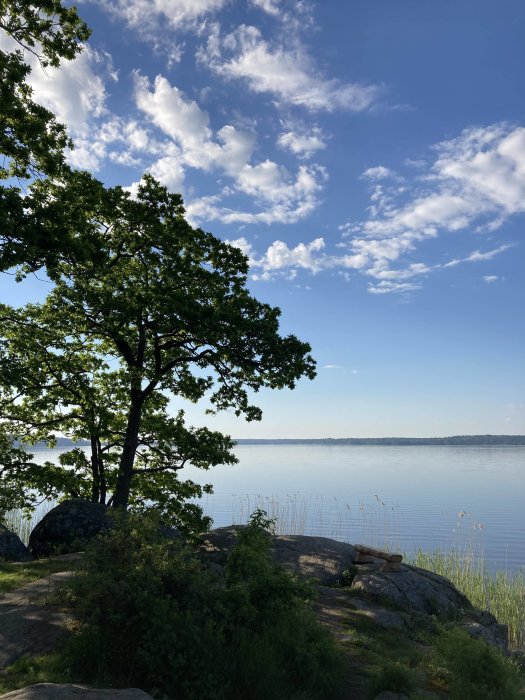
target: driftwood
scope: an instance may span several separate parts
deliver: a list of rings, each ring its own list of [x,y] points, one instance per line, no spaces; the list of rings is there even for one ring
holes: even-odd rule
[[[402,560],[402,555],[389,553],[366,546],[357,544],[353,546],[358,553],[356,564],[365,563],[372,563],[376,559],[380,559],[384,560],[384,563],[380,570],[383,571],[399,571]]]

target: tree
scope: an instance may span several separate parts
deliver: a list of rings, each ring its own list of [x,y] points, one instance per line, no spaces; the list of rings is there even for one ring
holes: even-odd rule
[[[183,520],[182,501],[201,492],[194,483],[178,481],[177,473],[188,461],[204,468],[220,463],[234,463],[231,439],[216,432],[185,427],[183,411],[169,415],[169,398],[196,401],[207,398],[211,411],[230,409],[249,420],[260,420],[261,409],[251,404],[249,393],[264,388],[293,388],[300,376],[315,377],[315,368],[309,345],[292,336],[279,336],[279,309],[257,301],[246,288],[248,261],[241,251],[186,223],[181,197],[170,193],[150,176],[145,176],[135,199],[120,188],[105,189],[100,183],[82,173],[87,210],[85,217],[95,229],[100,250],[98,260],[74,258],[57,262],[55,284],[44,303],[15,310],[4,305],[0,310],[3,350],[9,361],[4,372],[3,414],[13,434],[26,439],[50,439],[50,433],[57,430],[72,437],[91,441],[91,456],[89,460],[77,449],[63,457],[59,478],[55,464],[42,467],[39,479],[59,487],[61,481],[78,493],[122,509],[151,500],[165,512]]]
[[[49,212],[33,208],[32,197],[26,197],[22,189],[27,180],[43,177],[59,178],[69,173],[64,156],[64,150],[72,145],[64,126],[58,123],[51,112],[33,101],[31,89],[26,80],[31,70],[23,55],[29,53],[37,58],[42,69],[57,67],[62,59],[71,60],[82,50],[82,43],[89,37],[90,31],[76,13],[76,8],[64,8],[59,0],[39,0],[35,3],[24,0],[0,0],[0,28],[10,37],[13,51],[0,51],[0,154],[3,158],[0,168],[0,180],[10,180],[11,184],[0,187],[0,271],[21,263],[35,269],[63,252],[76,249],[75,240],[67,226],[60,227]]]

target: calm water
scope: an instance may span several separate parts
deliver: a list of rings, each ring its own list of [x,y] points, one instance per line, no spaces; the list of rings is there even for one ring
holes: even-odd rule
[[[246,445],[236,447],[239,465],[216,467],[206,473],[191,467],[185,470],[185,476],[201,483],[212,482],[215,493],[203,501],[205,511],[213,517],[215,527],[244,521],[255,507],[261,506],[279,519],[278,527],[281,532],[323,535],[351,542],[381,546],[399,547],[401,551],[410,552],[419,547],[429,550],[437,547],[462,551],[471,546],[477,554],[483,554],[490,568],[514,571],[525,566],[525,447],[374,446]]]

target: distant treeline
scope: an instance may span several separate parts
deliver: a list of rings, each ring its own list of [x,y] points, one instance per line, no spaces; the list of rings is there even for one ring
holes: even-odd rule
[[[525,445],[525,435],[463,435],[457,436],[426,438],[396,437],[372,438],[330,438],[308,439],[238,439],[237,443],[243,445],[284,444],[325,445],[390,445],[395,446],[428,445],[482,446],[487,445]]]
[[[470,446],[505,445],[525,445],[525,435],[463,435],[458,436],[423,438],[399,437],[369,438],[326,438],[304,439],[239,439],[235,441],[241,445],[260,445],[271,444],[282,445],[291,444],[314,445],[377,445],[381,446],[440,445]],[[56,447],[61,449],[73,446],[86,446],[91,443],[85,440],[74,442],[66,438],[58,437],[56,441]],[[27,449],[43,449],[47,447],[45,443],[39,443]]]

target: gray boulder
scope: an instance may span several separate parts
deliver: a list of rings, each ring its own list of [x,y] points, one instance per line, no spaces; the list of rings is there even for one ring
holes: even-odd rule
[[[27,548],[16,534],[12,532],[2,524],[0,524],[0,560],[11,561],[29,561],[33,559],[33,557]]]
[[[505,656],[509,656],[508,639],[508,626],[504,624],[498,623],[497,619],[488,611],[475,611],[459,626],[464,630],[472,637],[478,639],[482,639],[490,645],[499,649]]]
[[[47,513],[32,531],[28,543],[29,550],[35,557],[43,557],[77,551],[81,550],[96,535],[109,529],[110,523],[105,506],[81,499],[73,499],[64,501]]]
[[[336,541],[328,538],[297,535],[269,535],[271,542],[274,561],[293,573],[303,578],[312,579],[317,583],[324,585],[336,584],[343,578],[346,571],[357,557],[357,553],[352,545]],[[213,530],[203,536],[200,545],[200,550],[204,559],[212,568],[220,570],[226,562],[228,554],[237,542],[238,531],[245,526],[230,526]]]
[[[459,592],[449,580],[437,574],[414,566],[402,565],[400,571],[392,572],[382,572],[377,570],[360,567],[351,585],[352,590],[361,592],[377,600],[409,613],[417,612],[435,616],[441,619],[455,618],[472,609],[472,605],[466,596]]]
[[[132,688],[128,689],[99,689],[73,684],[63,684],[41,683],[7,693],[7,694],[0,696],[0,700],[75,700],[84,698],[88,700],[153,700],[150,695],[141,690]]]

